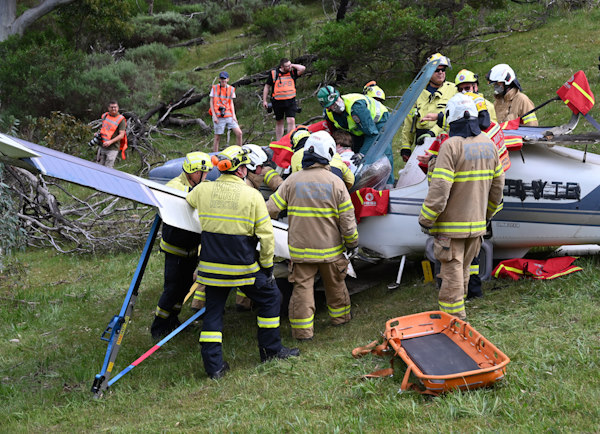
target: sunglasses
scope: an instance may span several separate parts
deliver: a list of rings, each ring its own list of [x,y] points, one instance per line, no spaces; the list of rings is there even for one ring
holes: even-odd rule
[[[436,73],[445,72],[446,70],[446,68],[439,68],[441,69],[436,69],[435,71]]]
[[[461,85],[463,86],[458,86],[458,91],[461,92],[465,91],[469,92],[474,90],[474,86],[472,85]]]

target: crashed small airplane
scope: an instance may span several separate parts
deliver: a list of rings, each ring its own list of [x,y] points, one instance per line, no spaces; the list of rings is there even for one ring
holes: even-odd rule
[[[556,246],[574,244],[600,244],[600,155],[593,154],[555,145],[545,138],[554,133],[566,134],[574,128],[577,121],[575,117],[564,129],[532,129],[521,128],[513,133],[523,136],[526,143],[520,153],[513,152],[512,166],[506,177],[504,209],[493,219],[493,239],[494,257],[521,257],[533,246]],[[137,293],[161,220],[171,225],[199,233],[202,229],[195,213],[185,200],[185,193],[167,187],[160,183],[118,171],[4,134],[0,134],[0,161],[38,173],[67,181],[157,208],[157,216],[153,225],[119,314],[113,317],[101,338],[109,343],[102,369],[95,379],[92,392],[99,397],[120,375],[111,380],[112,370],[137,297]],[[362,219],[358,227],[360,246],[382,258],[392,258],[407,255],[423,255],[426,250],[427,238],[419,229],[417,219],[428,188],[425,175],[417,166],[415,157],[422,152],[417,148],[400,174],[398,184],[390,193],[389,211],[386,215]],[[383,145],[392,139],[440,60],[433,60],[424,67],[402,97],[388,123],[390,127],[384,130],[365,158],[375,162],[383,153]],[[289,258],[287,243],[287,224],[273,220],[276,239],[276,255]],[[357,183],[368,168],[357,174]]]

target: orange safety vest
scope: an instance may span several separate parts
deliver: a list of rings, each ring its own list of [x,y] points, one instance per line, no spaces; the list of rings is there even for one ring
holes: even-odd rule
[[[230,85],[226,85],[224,89],[220,84],[212,85],[213,102],[213,106],[215,106],[210,109],[219,117],[232,117],[233,115],[232,105],[233,99],[232,97],[235,91],[234,87]],[[224,107],[225,111],[224,116],[220,115],[219,107]],[[212,112],[209,113],[212,115]]]
[[[120,123],[125,119],[123,115],[120,114],[114,117],[110,116],[108,112],[107,112],[102,115],[102,124],[100,132],[103,141],[107,141],[111,139],[114,135]],[[120,141],[119,148],[121,151],[121,156],[124,161],[126,158],[125,151],[128,147],[127,135],[126,133]]]
[[[287,73],[281,73],[277,68],[270,71],[273,79],[274,86],[273,87],[272,97],[276,100],[286,100],[294,98],[296,95],[296,91],[295,84],[291,71]]]

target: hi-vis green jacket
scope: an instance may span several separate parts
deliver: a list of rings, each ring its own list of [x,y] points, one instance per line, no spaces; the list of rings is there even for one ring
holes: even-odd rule
[[[429,228],[432,235],[441,235],[451,238],[471,238],[485,234],[487,221],[497,212],[501,210],[504,184],[504,171],[500,162],[497,149],[493,142],[482,133],[477,136],[465,138],[458,136],[450,137],[440,149],[427,196],[423,204],[419,218],[419,225]]]
[[[200,242],[200,234],[182,229],[163,223],[162,230],[162,237],[160,243],[160,248],[163,252],[186,258],[196,258],[198,255],[198,249]],[[188,192],[193,189],[183,171],[179,176],[169,181],[166,185],[181,191]]]
[[[270,215],[274,218],[282,211],[287,209],[289,222],[288,241],[290,256],[293,262],[304,263],[326,263],[333,262],[341,257],[346,247],[350,248],[358,245],[358,235],[352,202],[344,182],[330,171],[330,165],[315,164],[307,168],[291,174],[268,200],[267,205]]]
[[[222,174],[216,181],[198,184],[186,197],[189,204],[197,210],[202,229],[201,239],[202,243],[197,282],[211,286],[235,287],[254,284],[254,275],[261,267],[268,268],[273,266],[274,245],[273,227],[262,196],[257,190],[250,187],[240,178],[234,175]],[[256,260],[256,248],[260,240],[260,251],[258,264]]]
[[[452,83],[446,81],[432,94],[426,88],[422,91],[414,107],[404,121],[402,130],[401,145],[401,149],[413,150],[417,137],[431,130],[435,134],[431,137],[435,137],[443,130],[437,124],[437,120],[431,121],[422,121],[420,118],[430,113],[445,112],[447,101],[457,93],[456,86]]]

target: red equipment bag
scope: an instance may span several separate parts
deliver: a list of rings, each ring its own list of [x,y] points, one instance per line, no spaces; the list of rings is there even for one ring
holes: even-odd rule
[[[563,102],[572,110],[574,114],[581,114],[586,115],[591,109],[595,103],[594,95],[591,91],[587,78],[583,71],[578,71],[556,92]]]
[[[492,275],[497,278],[506,277],[517,280],[522,277],[531,277],[535,279],[540,279],[545,280],[552,279],[581,270],[582,268],[571,264],[577,259],[569,256],[559,257],[544,260],[524,259],[520,258],[516,259],[511,259],[500,262],[497,267],[493,270]]]

